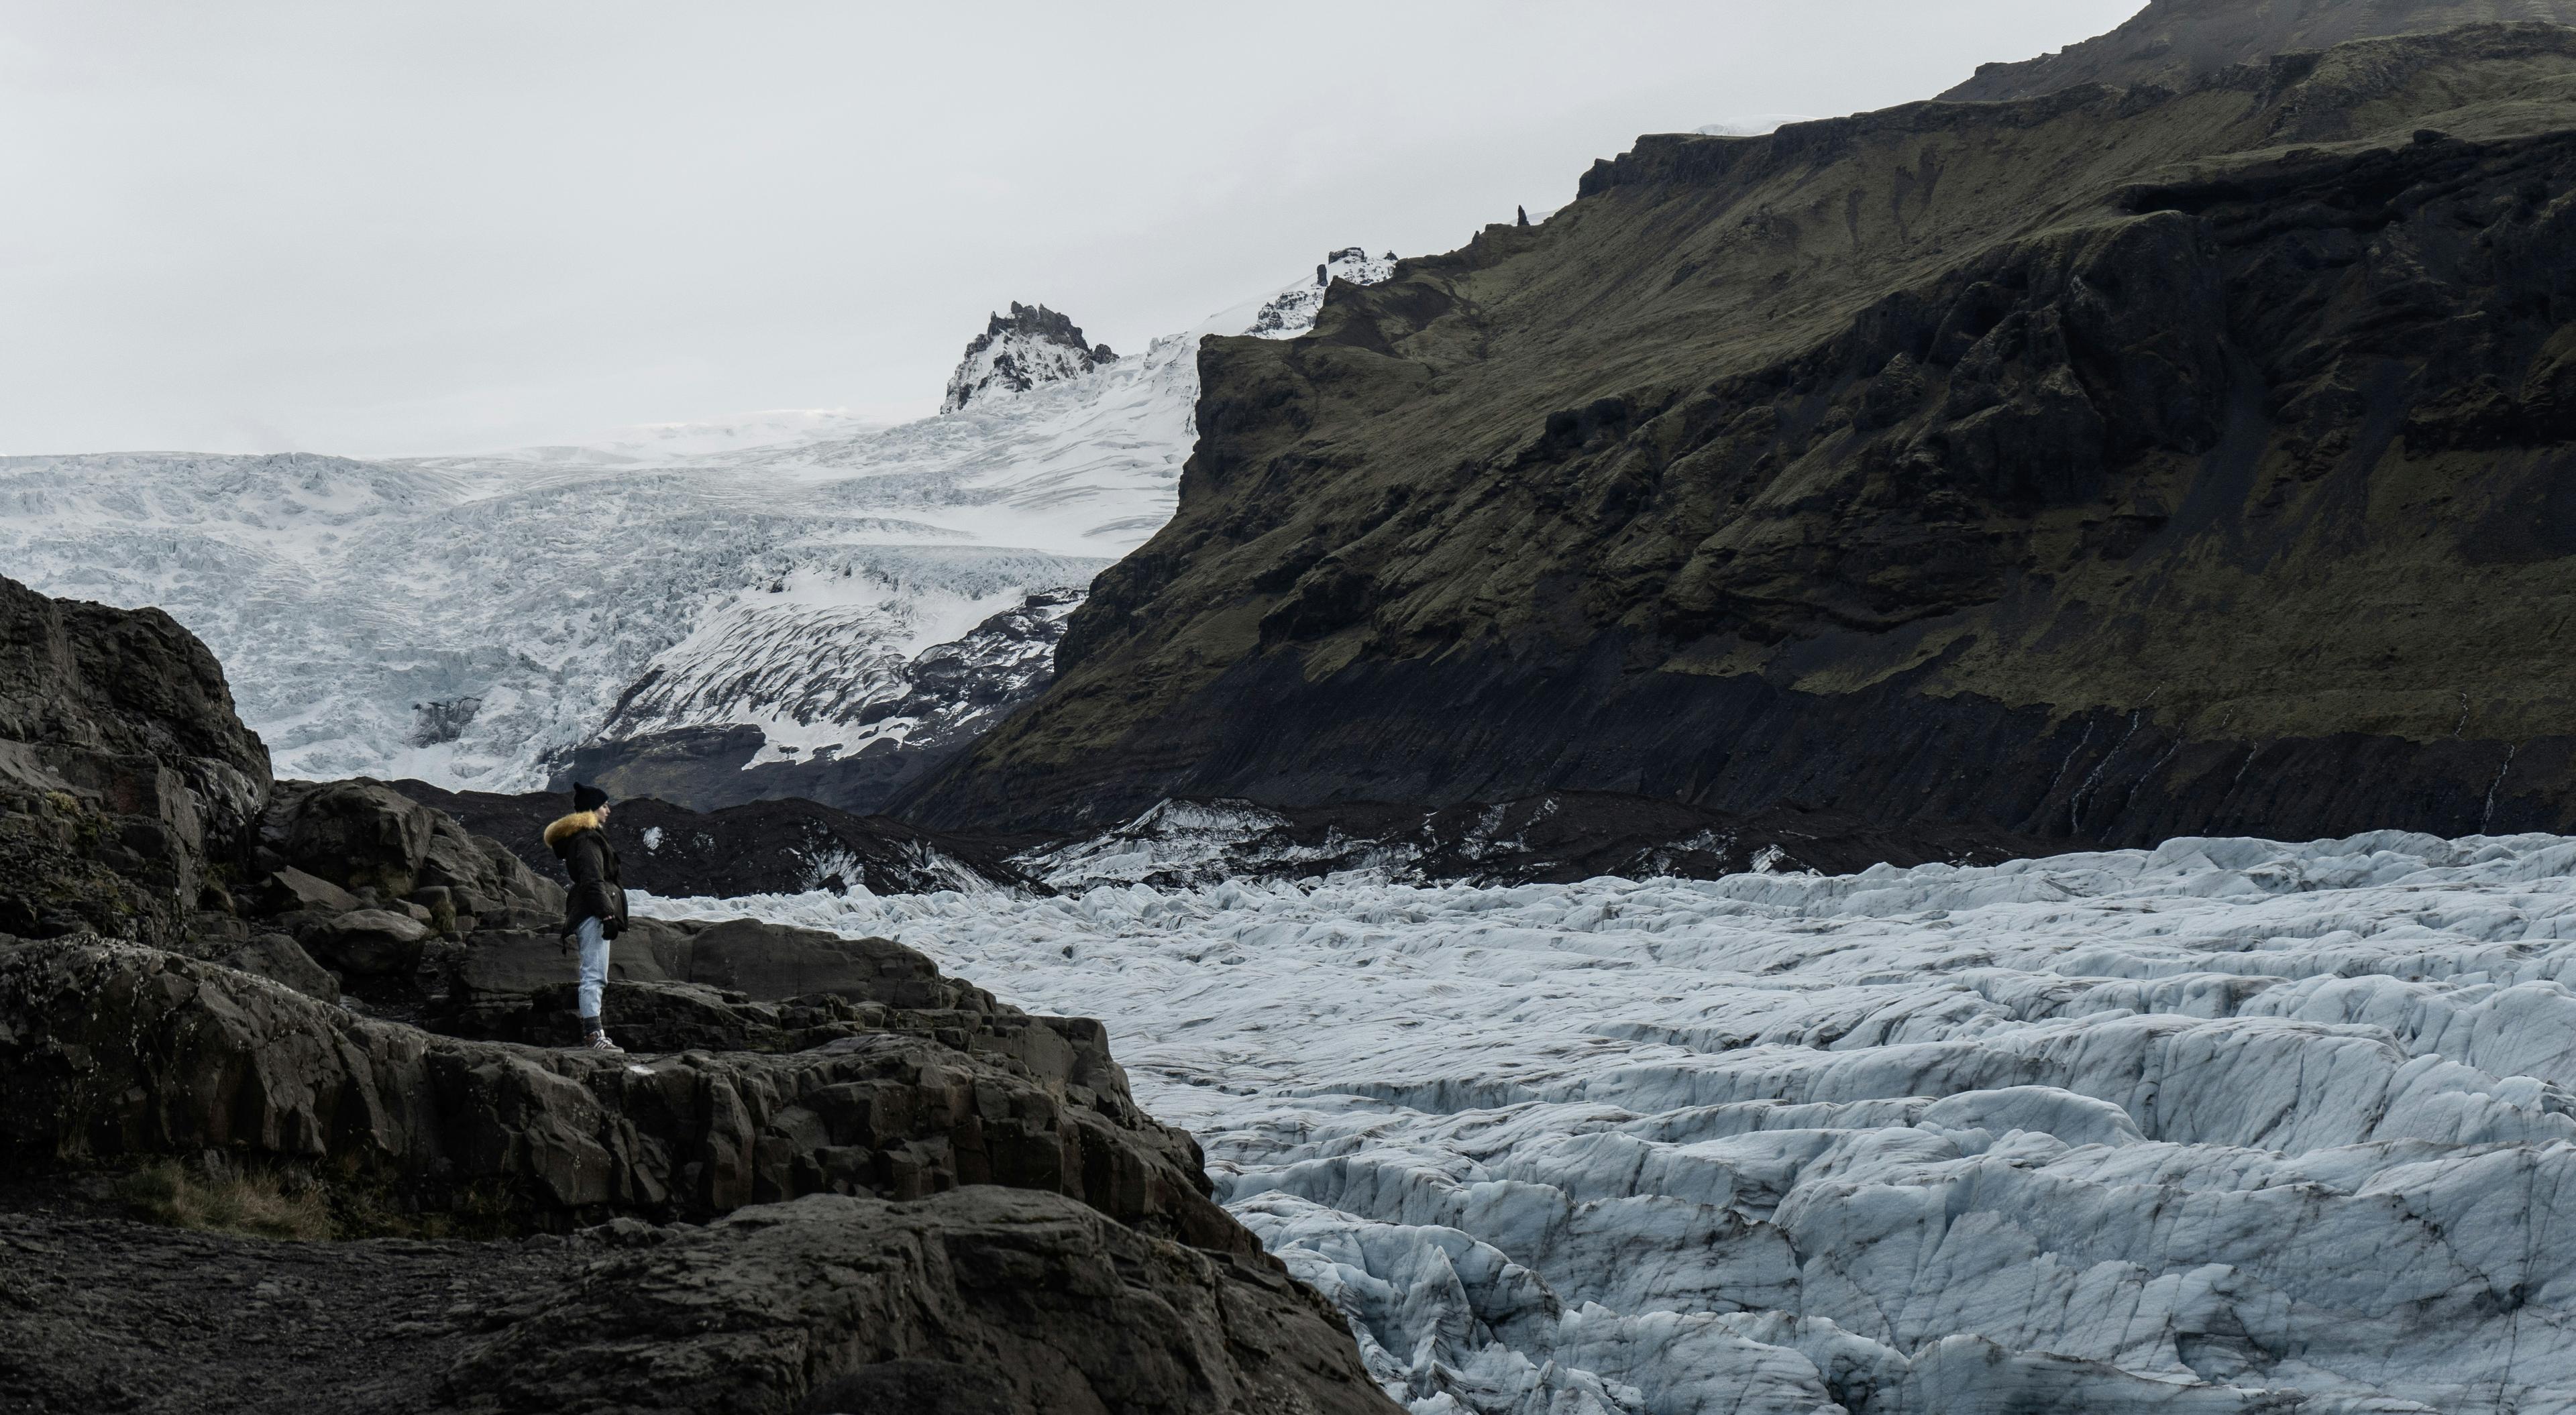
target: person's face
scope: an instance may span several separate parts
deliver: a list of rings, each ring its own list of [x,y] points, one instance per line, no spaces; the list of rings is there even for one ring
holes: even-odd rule
[[[595,814],[598,820],[603,824],[610,818],[611,805],[604,803],[596,808]]]

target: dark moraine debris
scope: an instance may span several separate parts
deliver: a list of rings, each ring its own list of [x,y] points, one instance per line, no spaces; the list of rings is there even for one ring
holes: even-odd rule
[[[859,886],[880,894],[1028,887],[1030,881],[981,840],[920,829],[889,817],[855,815],[802,799],[758,801],[701,813],[654,798],[617,801],[607,830],[623,861],[628,884],[667,897],[792,893]],[[562,868],[541,840],[545,826],[569,808],[566,794],[454,792],[412,779],[390,783],[392,789],[453,817],[474,834],[501,841],[531,868],[561,884]]]
[[[1974,826],[1890,827],[1846,813],[1783,807],[1741,815],[1618,793],[1551,792],[1520,800],[1424,808],[1377,803],[1274,808],[1243,800],[1167,800],[1113,830],[1032,848],[1016,860],[1055,889],[1076,890],[1098,883],[1142,883],[1158,887],[1204,886],[1232,879],[1292,880],[1361,870],[1398,883],[1502,885],[1577,881],[1602,876],[1712,879],[1745,872],[1853,873],[1883,862],[1901,867],[1933,862],[1975,866],[2060,852],[2063,843]]]

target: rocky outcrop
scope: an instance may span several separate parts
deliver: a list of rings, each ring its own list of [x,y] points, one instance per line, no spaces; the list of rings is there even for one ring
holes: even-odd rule
[[[378,781],[274,782],[203,647],[164,616],[58,603],[0,584],[0,1090],[0,1406],[33,1411],[275,1408],[1052,1411],[1388,1411],[1337,1316],[1215,1203],[1196,1142],[1138,1111],[1098,1021],[1024,1015],[903,947],[760,923],[637,920],[618,947],[608,1003],[629,1055],[525,1045],[570,1040],[573,964],[560,938],[564,891],[498,842]],[[150,1191],[176,1223],[257,1210],[293,1234],[520,1232],[552,1242],[244,1243],[100,1216]]]
[[[88,929],[167,942],[179,937],[183,917],[202,902],[220,902],[233,882],[271,783],[267,753],[235,713],[220,667],[200,642],[158,610],[131,611],[46,597],[0,577],[0,932],[37,935]]]
[[[1340,1318],[1265,1262],[1173,1245],[1119,1226],[1063,1196],[978,1187],[907,1204],[824,1196],[748,1208],[705,1228],[653,1227],[628,1219],[562,1236],[493,1242],[390,1240],[301,1244],[152,1228],[62,1204],[0,1213],[0,1407],[36,1415],[81,1415],[109,1409],[172,1415],[247,1415],[284,1409],[460,1412],[575,1411],[1020,1415],[1111,1409],[1146,1415],[1384,1415],[1397,1409],[1366,1378]]]
[[[618,800],[606,829],[624,864],[628,885],[666,897],[746,895],[863,888],[882,894],[1023,887],[1027,880],[996,851],[977,841],[923,830],[885,816],[860,817],[808,800],[759,801],[703,813],[649,798]],[[517,861],[550,883],[563,883],[562,866],[542,842],[542,829],[569,808],[566,794],[454,792],[408,779],[391,785],[402,794],[517,856]]]
[[[511,1309],[504,1329],[471,1350],[449,1371],[445,1387],[462,1410],[540,1412],[584,1408],[766,1412],[916,1412],[920,1415],[1093,1411],[1214,1415],[1375,1415],[1397,1409],[1366,1377],[1337,1314],[1266,1262],[1163,1243],[1051,1195],[978,1188],[907,1205],[823,1195],[747,1210],[698,1232],[652,1235],[591,1265],[579,1290],[540,1294]]]
[[[882,1009],[826,1044],[788,1055],[694,1051],[642,1060],[460,1040],[354,1015],[245,973],[132,944],[71,939],[0,944],[0,1065],[12,1102],[0,1116],[0,1167],[14,1174],[214,1153],[229,1164],[286,1168],[407,1211],[500,1210],[539,1228],[615,1213],[693,1220],[811,1192],[913,1198],[965,1184],[998,1184],[1067,1194],[1128,1225],[1217,1251],[1253,1253],[1258,1245],[1210,1200],[1195,1141],[1137,1112],[1092,1023],[1021,1023],[1011,1041],[973,1048],[960,1028],[902,1031]]]
[[[1947,101],[2005,101],[2034,97],[2085,84],[2181,88],[2230,66],[2296,52],[2315,51],[2357,39],[2427,33],[2468,24],[2528,21],[2576,24],[2576,0],[2156,0],[2113,32],[2030,61],[1985,64],[1972,79],[1940,95]]]
[[[971,403],[1075,378],[1117,361],[1117,356],[1106,344],[1088,345],[1081,330],[1066,316],[1042,306],[1026,306],[1012,302],[1009,315],[991,314],[987,330],[969,343],[962,362],[949,381],[941,408],[942,414],[960,411]]]
[[[2226,70],[2183,90],[2079,88],[2013,104],[1920,104],[1748,138],[1656,137],[1590,173],[1575,204],[1531,230],[1499,226],[1374,288],[1336,286],[1312,337],[1206,345],[1198,444],[1172,525],[1101,579],[1067,631],[1055,685],[913,801],[915,816],[945,828],[1108,826],[1168,797],[1246,797],[1271,805],[1508,800],[1554,790],[1618,791],[1737,813],[1785,806],[2127,845],[2197,832],[2312,837],[2390,825],[2445,833],[2576,828],[2576,723],[2554,647],[2576,604],[2562,466],[2576,446],[2560,393],[2575,316],[2559,275],[2576,256],[2576,32],[2524,24],[2373,41]]]

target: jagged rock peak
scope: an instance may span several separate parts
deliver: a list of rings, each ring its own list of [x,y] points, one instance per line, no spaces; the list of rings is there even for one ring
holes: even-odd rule
[[[1107,344],[1089,345],[1081,329],[1066,316],[1042,305],[1026,306],[1014,301],[1008,315],[992,314],[986,331],[968,344],[964,358],[948,384],[941,412],[952,414],[978,399],[1004,393],[1024,392],[1037,386],[1070,380],[1118,360]]]

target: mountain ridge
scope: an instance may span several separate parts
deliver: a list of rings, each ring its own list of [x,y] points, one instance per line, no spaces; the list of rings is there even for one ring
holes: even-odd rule
[[[1312,336],[1285,346],[1213,340],[1202,353],[1201,437],[1173,524],[1102,577],[1066,633],[1056,686],[907,803],[929,824],[1002,829],[1096,819],[1165,796],[1242,796],[1276,805],[1493,799],[1557,788],[1633,792],[1719,809],[1849,808],[2117,844],[2216,830],[2323,836],[2352,821],[2464,832],[2563,825],[2575,726],[2518,654],[2576,611],[2561,566],[2576,532],[2557,512],[2559,266],[2570,255],[2576,36],[2556,25],[2501,25],[2358,43],[2226,70],[2182,91],[2087,86],[2002,104],[1924,103],[1747,138],[1652,137],[1585,176],[1582,198],[1539,228],[1490,227],[1456,253],[1406,260],[1384,286],[1334,291]]]
[[[2323,49],[2358,39],[2430,32],[2467,24],[2530,21],[2576,24],[2575,0],[2266,0],[2156,0],[2112,32],[2024,62],[1982,64],[1973,78],[1939,95],[1945,101],[1982,102],[2035,97],[2080,84],[2181,87],[2234,64],[2265,61],[2282,54]]]

